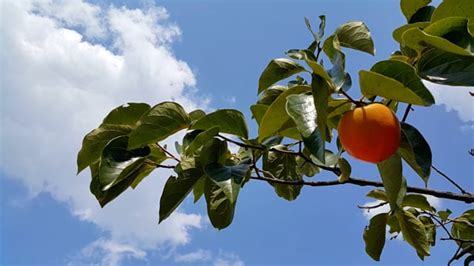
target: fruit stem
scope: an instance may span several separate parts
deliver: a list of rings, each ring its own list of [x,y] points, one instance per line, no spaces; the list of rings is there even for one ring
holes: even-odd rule
[[[364,105],[365,104],[361,101],[357,101],[355,100],[350,96],[343,90],[342,89],[338,92],[340,93],[346,97],[347,99],[353,103],[358,107],[360,107]]]

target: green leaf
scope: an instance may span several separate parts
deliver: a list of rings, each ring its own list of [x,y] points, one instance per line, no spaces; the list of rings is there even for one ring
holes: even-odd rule
[[[463,56],[446,52],[438,49],[431,49],[430,51],[424,52],[416,66],[418,75],[422,78],[431,82],[453,86],[474,86],[474,67],[474,58],[467,56]]]
[[[416,74],[414,68],[407,64],[399,61],[389,60],[385,61],[382,61],[373,66],[370,72],[362,70],[359,72],[359,76],[361,91],[366,97],[379,96],[390,99],[417,105],[428,106],[432,105],[434,103],[434,99],[430,92],[423,84],[420,79]]]
[[[474,55],[473,52],[457,45],[444,38],[428,34],[428,33],[417,28],[413,28],[404,32],[402,36],[402,43],[420,54],[424,50],[429,47],[432,47],[443,50],[447,52],[453,53],[466,56],[470,56]]]
[[[327,38],[323,44],[323,50],[333,64],[334,64],[336,57],[337,53],[338,54],[342,57],[343,61],[345,61],[345,57],[344,53],[341,52],[341,46],[337,36],[333,34]]]
[[[393,213],[389,215],[387,219],[387,224],[389,227],[389,233],[392,234],[396,233],[400,233],[401,230],[400,225],[400,224],[395,213]]]
[[[366,252],[370,257],[376,261],[379,261],[385,243],[385,239],[387,218],[388,213],[381,213],[371,218],[369,226],[365,228],[363,236],[365,243],[365,248]]]
[[[321,64],[317,63],[314,53],[308,50],[302,50],[294,49],[286,52],[288,56],[300,60],[304,60],[308,65],[312,69],[313,73],[323,78],[332,86],[332,80]]]
[[[132,150],[127,150],[127,147],[129,138],[126,136],[120,136],[110,141],[105,147],[102,152],[99,168],[99,179],[100,185],[103,191],[107,190],[131,175],[139,169],[143,164],[146,158],[150,153],[150,148],[146,147]]]
[[[289,180],[298,181],[303,179],[298,173],[296,167],[296,156],[290,155],[292,154],[279,153],[272,151],[270,151],[264,154],[263,163],[263,169],[271,173],[275,178],[283,180]],[[300,193],[302,185],[288,185],[270,182],[278,196],[283,198],[289,201],[295,200]],[[272,148],[287,151],[289,150],[285,147],[287,146],[279,145]],[[271,176],[267,176],[271,178]]]
[[[200,119],[206,115],[206,113],[202,110],[198,109],[196,110],[195,110],[189,113],[190,120],[194,122]]]
[[[317,118],[316,109],[312,95],[301,94],[296,95],[291,95],[287,97],[286,109],[289,116],[293,119],[296,124],[305,144],[306,148],[315,156],[324,163],[325,159],[324,154],[324,140],[321,135],[320,131],[317,126]]]
[[[154,162],[147,160],[145,160],[141,166],[138,172],[138,174],[130,186],[133,189],[135,189],[142,180],[146,177],[153,171],[157,168],[157,164]]]
[[[354,21],[345,23],[336,29],[335,34],[338,38],[339,42],[341,46],[365,52],[369,54],[374,55],[375,53],[374,44],[369,30],[366,25],[362,22],[358,21]]]
[[[230,201],[227,197],[222,188],[209,178],[206,178],[205,185],[204,194],[206,199],[208,215],[213,226],[218,229],[222,229],[225,228],[231,224],[234,216],[236,202],[232,203]]]
[[[404,239],[413,247],[414,247],[419,254],[423,256],[430,256],[429,248],[429,244],[426,236],[426,232],[425,227],[422,222],[421,222],[410,212],[405,210],[399,209],[396,213]]]
[[[340,158],[338,162],[339,167],[341,171],[341,173],[338,178],[339,182],[344,183],[342,182],[346,182],[349,178],[351,173],[351,166],[347,160],[343,158]]]
[[[288,87],[279,85],[274,85],[265,90],[260,94],[259,95],[258,99],[257,104],[270,105],[271,105],[278,96],[286,90],[288,89]]]
[[[423,29],[427,27],[427,26],[431,24],[428,22],[416,22],[418,23],[406,24],[394,30],[392,36],[397,42],[401,43],[403,34],[404,33],[408,30],[414,28],[418,28]]]
[[[174,102],[164,102],[156,105],[145,114],[142,117],[137,128],[131,132],[128,149],[133,149],[164,140],[171,135],[189,126],[191,119],[180,105]]]
[[[436,230],[437,228],[433,221],[431,217],[424,216],[420,216],[419,219],[423,224],[424,224],[426,233],[426,237],[428,241],[431,246],[435,246],[436,242]]]
[[[431,21],[433,22],[449,17],[464,17],[474,21],[474,4],[472,0],[444,0],[437,8],[433,14]]]
[[[90,165],[99,160],[103,149],[109,141],[117,137],[127,135],[131,130],[131,126],[117,125],[104,125],[100,127],[93,130],[85,136],[83,140],[81,149],[78,154],[77,159],[77,163],[78,169],[77,174]]]
[[[224,141],[214,138],[213,139],[204,144],[200,154],[200,161],[202,165],[206,165],[214,163],[219,163],[224,164],[224,163],[228,157],[226,155],[230,155],[228,150],[227,143],[228,142]]]
[[[200,148],[206,143],[212,139],[219,133],[219,127],[211,127],[209,129],[198,134],[193,140],[186,148],[185,153],[187,156],[191,155]]]
[[[379,189],[375,189],[370,191],[369,191],[367,195],[365,196],[372,198],[383,201],[388,201],[387,195],[386,195],[385,191]]]
[[[119,106],[111,111],[103,120],[102,125],[107,124],[116,125],[120,125],[133,126],[140,120],[141,116],[147,112],[151,108],[148,104],[144,103],[128,103],[125,105]]]
[[[452,214],[452,211],[448,209],[444,210],[446,211],[438,211],[438,215],[441,219],[443,223],[444,222],[448,219],[450,214]]]
[[[308,86],[304,85],[298,85],[290,88],[284,92],[279,95],[277,99],[273,102],[265,113],[260,123],[258,141],[261,142],[265,139],[274,135],[278,134],[285,129],[295,126],[293,122],[286,112],[286,106],[287,98],[289,95],[305,93],[310,91],[312,89]]]
[[[414,127],[406,123],[401,122],[401,132],[402,130],[399,152],[402,157],[418,175],[422,178],[426,186],[430,175],[432,162],[432,155],[431,150],[429,145],[420,132]]]
[[[192,129],[208,130],[213,127],[218,126],[220,132],[225,133],[231,134],[242,137],[248,139],[248,129],[243,115],[240,111],[232,109],[221,109],[207,115],[196,122],[191,128]]]
[[[302,157],[297,155],[296,160],[297,165],[296,170],[300,176],[304,176],[311,177],[319,173],[320,171],[319,167],[318,167],[311,163],[307,161]],[[308,158],[310,157],[310,153],[306,147],[303,151],[304,155]]]
[[[184,174],[184,173],[178,177],[170,176],[167,181],[160,199],[159,219],[159,223],[160,223],[171,215],[172,212],[177,208],[190,192],[195,183],[202,177],[198,175]]]
[[[400,3],[400,5],[402,12],[408,21],[419,9],[427,5],[432,1],[430,0],[401,0]]]
[[[207,177],[206,176],[202,176],[202,177],[198,179],[198,180],[193,187],[194,203],[196,203],[201,197],[204,193],[204,188]]]
[[[312,86],[312,92],[314,100],[314,104],[316,111],[316,117],[317,127],[320,132],[324,144],[324,140],[328,140],[328,136],[326,134],[327,127],[328,105],[330,91],[330,87],[326,81],[321,77],[313,74],[311,88]],[[322,149],[325,149],[323,144]]]
[[[378,169],[384,186],[388,201],[392,210],[395,210],[399,208],[402,202],[404,195],[404,191],[403,186],[404,180],[402,174],[402,168],[401,157],[396,153],[388,159],[377,164]]]
[[[278,59],[273,59],[267,66],[261,75],[259,80],[258,93],[260,93],[275,83],[279,81],[306,70],[302,66],[292,60],[284,58],[280,58]]]
[[[451,235],[455,238],[466,240],[474,241],[474,209],[470,209],[462,214],[460,217],[456,218],[451,228]],[[462,243],[458,241],[456,241],[458,245],[462,245],[462,249],[466,249],[470,247],[472,248],[474,245],[473,243],[466,242]],[[474,255],[474,250],[471,249],[470,253]]]
[[[431,6],[425,6],[416,11],[416,13],[412,15],[412,16],[408,22],[410,23],[425,22],[429,22],[435,9],[435,7]]]
[[[205,166],[205,174],[209,177],[220,187],[227,197],[230,203],[235,203],[242,184],[245,177],[249,174],[250,166],[249,162],[231,166],[222,165],[217,163],[210,164]]]
[[[250,106],[253,118],[255,118],[256,121],[259,126],[260,124],[260,123],[265,113],[268,109],[269,107],[268,105],[260,104],[253,104],[255,105]]]
[[[407,194],[403,199],[402,206],[406,206],[413,207],[423,210],[431,212],[432,211],[434,211],[434,209],[430,204],[425,196],[418,194]]]

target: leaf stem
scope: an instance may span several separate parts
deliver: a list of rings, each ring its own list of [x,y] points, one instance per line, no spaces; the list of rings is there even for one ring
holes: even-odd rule
[[[180,160],[171,153],[165,149],[165,148],[158,143],[155,144],[162,150],[162,151],[168,155],[173,159],[178,162],[180,162]]]

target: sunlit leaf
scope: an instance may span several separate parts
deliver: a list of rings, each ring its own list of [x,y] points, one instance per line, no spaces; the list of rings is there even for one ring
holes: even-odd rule
[[[292,60],[284,58],[279,58],[271,61],[267,66],[261,75],[259,80],[258,93],[260,93],[275,83],[279,81],[301,72],[305,70],[301,65]]]
[[[248,129],[243,115],[240,111],[232,109],[222,109],[206,115],[192,125],[191,129],[207,130],[213,127],[219,127],[219,132],[231,134],[245,138],[248,138]]]
[[[378,169],[384,186],[388,201],[390,204],[392,210],[395,210],[399,208],[402,202],[405,192],[403,187],[404,185],[404,179],[402,175],[402,168],[401,157],[396,153],[388,159],[377,164]]]
[[[404,239],[413,247],[414,247],[419,254],[423,256],[430,256],[429,247],[429,243],[426,234],[425,226],[411,213],[408,211],[400,209],[396,213]]]

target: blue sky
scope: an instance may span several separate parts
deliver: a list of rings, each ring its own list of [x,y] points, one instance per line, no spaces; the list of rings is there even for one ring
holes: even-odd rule
[[[130,1],[84,2],[80,0],[28,2],[29,1],[2,1],[1,45],[2,87],[1,108],[0,205],[0,265],[72,265],[91,264],[114,265],[368,265],[375,263],[365,254],[362,232],[369,219],[355,205],[371,202],[364,197],[369,188],[355,187],[305,188],[295,202],[287,202],[277,197],[270,186],[259,181],[251,182],[241,192],[234,221],[230,227],[219,232],[212,228],[206,217],[204,201],[194,205],[191,200],[185,201],[177,214],[157,227],[158,203],[163,184],[170,173],[162,171],[149,177],[134,191],[129,191],[102,210],[88,190],[89,174],[75,175],[75,158],[83,135],[96,126],[109,110],[128,101],[143,101],[152,104],[171,99],[177,100],[189,110],[199,107],[209,110],[220,108],[236,108],[245,113],[252,132],[257,132],[248,107],[256,101],[257,81],[262,70],[272,58],[283,57],[286,49],[306,47],[311,39],[302,19],[306,16],[316,25],[319,14],[327,15],[327,36],[340,24],[350,20],[363,20],[371,30],[377,51],[375,57],[347,50],[347,67],[353,78],[352,94],[357,95],[357,72],[386,57],[397,48],[390,31],[405,22],[396,1],[276,1],[229,1],[222,3],[215,1]],[[467,150],[473,147],[474,113],[472,99],[466,95],[469,88],[445,87],[429,84],[438,104],[430,108],[417,108],[407,120],[420,130],[431,145],[434,164],[454,178],[467,190],[473,191],[474,166]],[[453,244],[440,241],[423,263],[403,240],[386,241],[381,265],[444,265],[456,249]],[[352,161],[354,176],[377,179],[375,165]],[[464,204],[443,200],[432,200],[436,206],[459,212],[466,208]],[[434,173],[429,182],[431,188],[456,191]],[[409,185],[423,186],[421,180],[405,167]],[[328,173],[315,179],[332,178]]]

